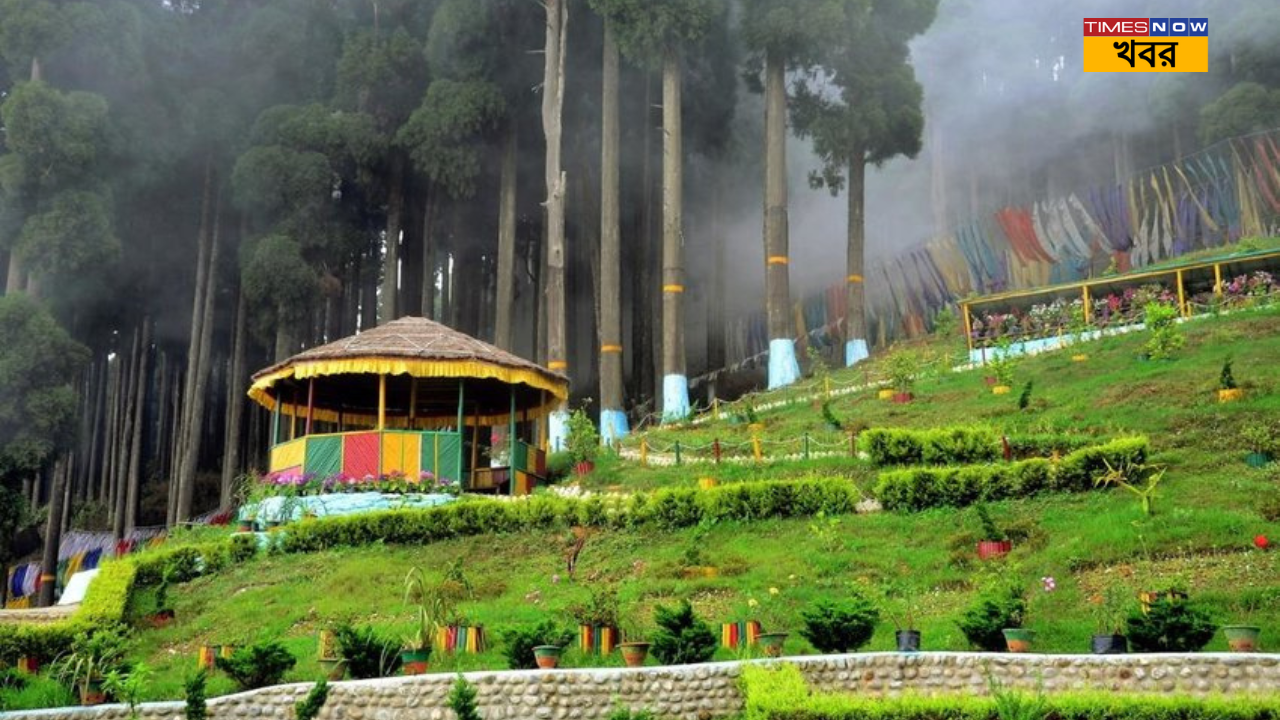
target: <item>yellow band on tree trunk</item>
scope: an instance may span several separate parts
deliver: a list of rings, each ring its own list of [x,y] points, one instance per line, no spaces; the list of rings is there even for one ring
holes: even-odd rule
[[[621,345],[617,344],[605,344],[607,345],[602,345],[600,349],[602,353],[621,353],[623,349]]]
[[[683,293],[685,289],[683,285],[675,284],[668,284],[663,286],[663,292],[672,293]]]
[[[767,264],[772,265],[786,265],[790,262],[786,256],[769,256],[767,259]]]

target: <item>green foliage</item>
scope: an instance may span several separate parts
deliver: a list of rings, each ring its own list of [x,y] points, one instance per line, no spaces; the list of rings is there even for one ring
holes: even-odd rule
[[[28,217],[14,249],[34,268],[42,272],[63,277],[81,276],[88,271],[110,266],[119,257],[120,241],[114,234],[110,207],[107,200],[99,193],[82,190],[67,190],[56,195],[44,210]]]
[[[1280,90],[1268,88],[1258,83],[1248,81],[1238,83],[1215,100],[1200,109],[1199,134],[1203,142],[1207,144],[1273,127],[1275,117],[1280,116]]]
[[[843,423],[835,415],[832,409],[830,400],[824,400],[821,406],[822,416],[824,421],[828,427],[837,430],[841,430]]]
[[[315,720],[327,700],[329,690],[326,679],[319,679],[304,699],[295,703],[295,720]],[[463,720],[460,715],[459,720]]]
[[[476,701],[477,689],[459,673],[447,699],[447,705],[454,713],[457,720],[481,720]]]
[[[500,89],[495,84],[480,80],[461,81],[438,79],[430,84],[423,102],[396,134],[396,144],[407,151],[416,168],[444,188],[454,199],[468,198],[474,194],[481,169],[485,146],[482,141],[484,134],[495,130],[506,112],[506,103]]]
[[[647,708],[642,708],[638,710],[634,710],[622,704],[617,704],[607,717],[607,720],[657,720],[657,715],[651,710]]]
[[[835,515],[851,513],[860,497],[854,485],[842,477],[806,480],[743,482],[722,485],[705,491],[692,488],[665,489],[648,494],[638,493],[625,498],[577,499],[538,495],[519,503],[480,500],[423,509],[399,510],[325,518],[292,527],[282,543],[285,552],[312,552],[336,547],[386,543],[423,544],[445,539],[475,535],[547,530],[564,530],[590,519],[589,525],[617,527],[652,527],[664,530],[695,526],[701,523],[770,518],[805,517],[817,514]],[[593,503],[608,512],[585,513]]]
[[[1160,598],[1150,604],[1149,611],[1144,614],[1139,609],[1130,614],[1126,626],[1128,641],[1135,652],[1196,652],[1203,648],[1213,637],[1217,630],[1217,626],[1206,612],[1198,608],[1190,600],[1171,600],[1167,598]]]
[[[1268,424],[1259,423],[1245,426],[1240,432],[1240,436],[1249,451],[1265,455],[1272,455],[1277,446],[1275,430]]]
[[[410,649],[430,653],[434,639],[439,629],[447,624],[456,613],[457,601],[467,585],[455,582],[433,583],[428,581],[425,571],[420,567],[414,566],[406,575],[404,582],[404,599],[407,604],[416,604],[414,631],[406,646]]]
[[[1024,385],[1018,400],[1018,408],[1021,410],[1026,410],[1030,405],[1034,381],[1029,379]]]
[[[593,422],[584,409],[578,408],[569,415],[566,425],[565,449],[574,463],[587,462],[593,462],[598,454],[600,446],[600,438]]]
[[[971,645],[980,650],[993,651],[1005,651],[1006,645],[1002,630],[1009,628],[1020,628],[1026,611],[1026,601],[1021,589],[1011,586],[1001,586],[987,589],[977,597],[972,605],[965,610],[957,624],[959,628]]]
[[[184,680],[184,695],[185,701],[184,714],[185,720],[207,720],[207,685],[208,675],[206,670],[200,669],[187,676]]]
[[[821,600],[801,613],[801,618],[804,624],[801,635],[821,653],[844,653],[856,651],[869,641],[879,620],[879,611],[874,604],[855,590],[842,600]]]
[[[885,372],[892,387],[899,393],[906,393],[910,392],[921,372],[921,362],[919,357],[914,351],[903,349],[898,349],[888,356],[884,364]]]
[[[1148,341],[1144,347],[1151,360],[1164,360],[1171,359],[1174,353],[1185,345],[1185,336],[1177,325],[1178,311],[1176,307],[1168,303],[1152,302],[1145,305],[1145,324],[1150,336]]]
[[[1226,390],[1236,389],[1237,385],[1232,372],[1233,359],[1228,355],[1222,366],[1219,379],[1219,389]]]
[[[1046,491],[1065,492],[1081,492],[1092,488],[1118,464],[1141,465],[1145,462],[1147,443],[1146,437],[1118,439],[1102,445],[1087,447],[1070,453],[1057,463],[1037,458],[1007,464],[928,468],[913,468],[880,472],[874,493],[886,509],[915,511],[938,506],[962,507],[976,502],[1029,497]]]
[[[138,720],[138,708],[148,687],[152,674],[151,668],[142,663],[138,663],[127,671],[119,668],[106,672],[103,678],[103,691],[117,701],[125,703],[129,708],[129,717],[133,720]]]
[[[610,21],[620,50],[627,58],[642,64],[658,64],[666,51],[701,39],[706,33],[713,19],[725,10],[724,0],[590,0],[591,8]]]
[[[808,67],[820,60],[825,50],[847,30],[845,23],[845,4],[839,0],[795,0],[785,3],[778,3],[771,0],[745,0],[742,4],[742,35],[756,65],[763,61],[765,55],[770,55],[790,67]]]
[[[392,676],[401,666],[400,643],[395,638],[379,634],[372,626],[354,626],[348,623],[344,623],[335,628],[335,637],[339,655],[347,661],[347,669],[353,679],[367,679]]]
[[[342,55],[337,61],[335,99],[346,110],[363,110],[372,115],[383,132],[392,131],[405,121],[416,106],[425,86],[428,73],[422,58],[422,46],[402,26],[380,36],[368,31],[353,32],[344,42]]]
[[[1153,502],[1159,485],[1165,475],[1167,468],[1142,464],[1122,463],[1113,467],[1108,463],[1108,472],[1095,479],[1095,484],[1099,486],[1115,485],[1133,494],[1139,499],[1144,515],[1153,515]]]
[[[85,92],[63,92],[43,82],[27,82],[14,86],[0,108],[0,122],[5,128],[5,145],[20,164],[21,186],[29,192],[55,192],[92,178],[104,159],[108,132],[108,104],[102,96]]]
[[[985,503],[977,503],[976,510],[982,529],[982,535],[984,540],[992,541],[996,542],[1003,541],[1008,539],[1007,533],[995,523],[989,512],[988,508]]]
[[[226,673],[241,691],[279,684],[287,672],[295,666],[297,660],[281,643],[274,641],[264,641],[245,647],[237,648],[230,657],[215,657],[216,667]]]
[[[8,294],[0,298],[0,337],[7,339],[0,346],[0,482],[10,484],[22,476],[38,469],[59,449],[73,438],[77,398],[73,380],[88,358],[88,351],[72,339],[43,307],[23,294]]]
[[[122,625],[115,624],[84,631],[77,634],[71,644],[69,653],[59,658],[55,666],[55,675],[64,683],[72,687],[80,694],[86,693],[90,681],[100,680],[113,673],[120,673],[124,668],[125,655],[129,647],[127,631]]]
[[[940,337],[947,338],[951,338],[956,332],[959,322],[958,317],[951,305],[945,305],[937,311],[934,317],[933,332]]]
[[[696,616],[691,605],[687,600],[672,608],[658,606],[655,610],[655,620],[657,628],[653,635],[651,652],[658,661],[666,665],[689,664],[709,661],[715,653],[718,643],[715,635],[708,624]]]
[[[552,645],[560,647],[568,647],[573,641],[573,631],[559,626],[551,620],[544,620],[533,626],[516,626],[506,631],[503,635],[505,645],[503,652],[509,669],[533,669],[538,668],[533,648],[542,645]]]
[[[1049,715],[1047,700],[1040,686],[1033,695],[1028,695],[1017,690],[1007,688],[993,675],[988,671],[985,675],[996,717],[1000,720],[1045,720]]]
[[[1012,353],[1011,345],[1006,337],[999,347],[993,351],[987,361],[987,365],[996,379],[997,385],[1010,386],[1014,383],[1014,371],[1019,361],[1019,357]]]
[[[611,586],[593,586],[591,590],[588,602],[574,605],[569,608],[570,614],[579,625],[583,625],[599,627],[617,627],[619,623],[619,603],[617,589]]]
[[[257,537],[250,533],[233,535],[230,540],[230,548],[229,553],[231,562],[238,564],[252,559],[256,556],[258,549]]]

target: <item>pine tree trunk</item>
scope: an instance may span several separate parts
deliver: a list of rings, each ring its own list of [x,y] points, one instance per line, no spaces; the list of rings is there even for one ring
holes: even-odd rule
[[[242,288],[237,290],[237,303],[235,325],[232,341],[232,355],[228,380],[228,406],[220,494],[220,509],[230,509],[234,481],[241,471],[243,417],[246,403],[247,369],[246,349],[247,337],[247,300]]]
[[[106,444],[106,452],[103,475],[99,491],[99,499],[107,508],[109,517],[114,518],[118,459],[122,447],[120,441],[120,431],[122,406],[121,402],[123,369],[125,362],[123,355],[118,355],[110,372],[108,395],[108,419],[105,436]]]
[[[544,281],[546,303],[544,311],[547,319],[547,364],[550,369],[568,373],[566,337],[565,276],[565,175],[561,167],[561,149],[564,69],[567,20],[567,0],[543,0],[546,11],[546,33],[542,119],[546,145],[545,181],[546,188],[547,236],[547,263]]]
[[[865,245],[864,189],[865,185],[865,165],[861,152],[856,152],[848,166],[847,209],[847,312],[845,331],[846,347],[846,365],[852,365],[865,356],[866,346],[864,263]],[[857,346],[858,341],[862,341],[862,346]]]
[[[674,48],[667,48],[663,60],[663,254],[662,258],[663,384],[663,420],[682,420],[689,412],[682,302],[684,291],[682,185],[683,171],[681,107],[682,85],[679,57]]]
[[[621,251],[619,159],[620,128],[619,111],[619,54],[611,23],[606,20],[603,54],[602,113],[601,194],[600,283],[599,313],[601,429],[602,438],[607,442],[627,433],[626,417],[623,411],[623,383],[621,308]]]
[[[42,574],[42,581],[39,593],[39,607],[51,607],[54,603],[56,573],[61,536],[63,508],[65,496],[63,485],[65,476],[61,471],[65,458],[59,458],[54,467],[48,514],[45,531],[41,570]]]
[[[379,315],[379,324],[384,324],[400,316],[399,291],[399,265],[402,218],[404,203],[404,163],[400,153],[392,152],[389,182],[384,262],[382,269],[381,302],[381,311]]]
[[[437,201],[433,188],[428,187],[424,193],[423,206],[422,250],[421,265],[421,288],[420,311],[421,317],[435,320],[436,274],[436,256],[435,245],[432,228]]]
[[[179,492],[175,515],[175,523],[184,523],[190,521],[196,480],[196,475],[202,439],[202,429],[209,376],[215,297],[213,281],[219,256],[219,232],[221,191],[214,203],[212,228],[209,243],[210,247],[199,326],[200,330],[197,347],[197,362],[195,366],[195,377],[187,382],[191,392],[185,405],[187,420],[184,424],[185,433],[181,441],[184,447],[179,473]]]
[[[708,368],[713,371],[723,368],[726,364],[725,341],[725,299],[726,289],[723,193],[724,183],[717,178],[713,187],[712,214],[713,265],[712,276],[712,290],[708,310],[707,348]],[[716,393],[715,382],[711,382],[711,393]]]
[[[137,421],[137,407],[134,401],[138,379],[136,369],[139,364],[138,358],[141,348],[141,328],[135,328],[128,365],[124,366],[121,398],[122,408],[121,432],[118,441],[120,447],[115,470],[116,482],[112,502],[112,529],[114,538],[118,540],[124,538],[126,509],[128,493],[128,471],[131,464],[132,442],[134,426]]]
[[[651,135],[652,82],[650,73],[645,73],[645,91],[644,112],[642,116],[642,181],[639,237],[636,246],[635,272],[633,276],[633,331],[637,334],[636,352],[633,356],[633,372],[637,376],[636,389],[637,395],[642,398],[654,398],[654,409],[658,409],[654,385],[654,354],[653,331],[655,314],[653,307],[659,279],[651,272],[652,262],[652,199],[653,191]]]
[[[777,52],[769,52],[765,66],[765,220],[766,298],[767,326],[770,343],[769,372],[769,389],[791,384],[799,377],[793,341],[789,281],[788,231],[785,139],[786,124],[785,66]]]
[[[376,251],[370,252],[371,248],[367,250],[361,264],[361,270],[360,329],[364,331],[375,327],[377,323],[378,300],[377,295],[379,284],[380,266],[379,257]],[[286,347],[284,354],[279,360],[286,358],[292,354],[290,347]],[[277,347],[278,352],[282,349]]]
[[[128,536],[136,526],[141,480],[141,466],[147,403],[147,388],[149,384],[148,365],[150,340],[150,317],[145,315],[142,322],[141,341],[135,384],[134,413],[125,497],[124,522],[124,536]]]
[[[517,125],[515,119],[510,119],[504,135],[500,183],[496,284],[497,288],[494,344],[510,352],[514,348],[513,325],[514,303],[514,291],[516,276],[515,263],[517,179]]]

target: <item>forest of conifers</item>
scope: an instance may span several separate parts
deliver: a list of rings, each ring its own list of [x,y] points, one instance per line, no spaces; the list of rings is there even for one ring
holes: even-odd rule
[[[797,293],[860,273],[865,258],[886,257],[973,214],[1100,180],[1116,180],[1224,139],[1280,125],[1280,9],[1266,0],[1197,0],[1185,13],[1212,19],[1210,73],[1149,77],[1080,75],[1080,17],[1164,14],[1141,2],[1026,3],[1009,0],[12,0],[0,0],[0,500],[0,528],[7,537],[50,504],[65,525],[106,527],[121,535],[138,526],[180,523],[230,503],[235,477],[263,464],[268,416],[244,397],[250,373],[302,350],[408,314],[429,317],[541,363],[564,363],[576,399],[633,414],[664,413],[663,377],[691,377],[726,365],[725,324],[735,312],[767,310],[768,339],[790,339]],[[852,286],[841,340],[866,337],[862,288]],[[795,233],[811,206],[831,215],[830,233]]]

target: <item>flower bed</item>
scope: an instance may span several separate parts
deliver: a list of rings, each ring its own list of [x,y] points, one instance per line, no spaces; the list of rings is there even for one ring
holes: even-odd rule
[[[275,472],[260,475],[250,489],[250,501],[266,497],[279,496],[313,496],[331,493],[420,493],[458,495],[462,489],[460,481],[437,476],[427,470],[413,476],[397,471],[385,474],[357,476],[339,473],[321,477],[313,473]]]

